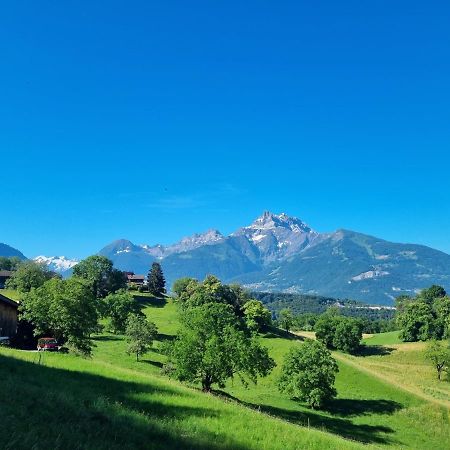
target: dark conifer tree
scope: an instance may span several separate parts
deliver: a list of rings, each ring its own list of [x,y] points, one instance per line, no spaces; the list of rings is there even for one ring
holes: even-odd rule
[[[156,296],[160,296],[166,293],[165,284],[165,280],[162,269],[160,263],[154,262],[149,272],[148,277],[148,288],[149,292]]]

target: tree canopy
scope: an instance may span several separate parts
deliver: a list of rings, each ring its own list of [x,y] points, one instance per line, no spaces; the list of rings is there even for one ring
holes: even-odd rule
[[[269,357],[267,348],[261,346],[258,340],[253,337],[248,337],[240,327],[239,319],[234,313],[232,306],[227,303],[207,303],[187,308],[181,313],[181,326],[171,352],[171,358],[175,364],[174,374],[181,381],[200,382],[204,391],[210,391],[214,383],[223,388],[227,379],[238,376],[245,385],[250,381],[256,383],[258,376],[265,376],[271,371],[275,364],[273,359]]]
[[[22,262],[16,266],[16,269],[11,278],[7,282],[7,286],[8,288],[17,290],[22,293],[30,292],[34,288],[41,287],[44,283],[52,278],[57,276],[54,272],[50,271],[46,265],[27,260]]]
[[[414,298],[409,298],[408,302],[404,297],[395,303],[402,306],[397,309],[397,314],[396,318],[397,324],[401,329],[400,338],[404,341],[410,342],[417,341],[424,341],[432,339],[442,339],[450,336],[450,299],[443,288],[439,286],[433,285],[428,289],[424,289]]]
[[[308,340],[300,346],[291,348],[285,358],[278,384],[279,390],[284,393],[297,400],[306,402],[312,408],[321,408],[325,403],[336,395],[336,391],[334,387],[335,378],[338,368],[336,361],[332,357],[330,351],[319,341]]]
[[[255,300],[248,300],[243,306],[243,312],[246,323],[248,328],[253,331],[262,331],[266,327],[271,324],[271,313],[268,309],[263,306],[262,302]]]
[[[433,365],[436,370],[438,379],[440,382],[443,371],[448,371],[450,368],[450,344],[445,345],[444,343],[434,340],[429,342],[426,349],[425,354],[426,359],[430,361]]]
[[[0,256],[0,270],[6,270],[11,271],[16,270],[16,269],[22,261],[17,256],[9,257]]]
[[[88,280],[91,284],[94,295],[98,298],[104,298],[109,294],[126,287],[126,278],[123,272],[113,268],[113,263],[107,258],[103,256],[95,255],[87,258],[81,261],[74,267],[73,274],[74,276]]]
[[[32,290],[24,295],[20,307],[21,317],[33,324],[35,328],[35,336],[47,334],[63,342],[84,354],[89,354],[91,350],[91,343],[90,334],[97,330],[98,322],[98,314],[90,284],[83,280],[74,277],[67,280],[63,280],[55,278],[45,282],[42,286]]]
[[[127,320],[131,314],[139,314],[140,310],[139,306],[131,294],[123,289],[108,295],[104,300],[104,315],[109,318],[110,323],[109,324],[110,330],[115,333],[124,333],[126,328]]]
[[[333,313],[326,313],[319,318],[315,324],[314,329],[316,334],[316,338],[326,346],[327,348],[340,350],[349,353],[355,353],[359,348],[362,335],[362,324],[360,320],[348,317],[341,316]]]
[[[285,332],[289,332],[292,327],[294,323],[294,317],[292,312],[290,308],[283,308],[279,313],[278,318],[278,322],[281,327],[287,331]]]

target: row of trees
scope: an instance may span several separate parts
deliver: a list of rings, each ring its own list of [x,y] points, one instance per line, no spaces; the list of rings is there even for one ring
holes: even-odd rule
[[[13,276],[9,281],[9,286],[22,293],[20,307],[21,319],[31,323],[34,328],[34,335],[49,335],[53,336],[66,345],[83,354],[90,354],[92,347],[91,335],[100,330],[99,319],[104,318],[108,320],[108,328],[114,332],[125,332],[129,324],[130,318],[136,322],[141,314],[137,305],[130,293],[126,291],[126,279],[123,273],[113,268],[113,262],[102,256],[92,256],[80,262],[75,268],[71,278],[64,280],[52,273],[44,266],[31,261],[27,261],[19,264]]]
[[[423,341],[434,339],[438,340],[446,338],[450,338],[450,298],[442,287],[435,285],[423,290],[415,297],[402,296],[396,299],[397,315],[397,324],[401,330],[400,337],[404,342]]]
[[[307,331],[315,331],[317,340],[323,343],[326,348],[333,350],[340,350],[349,353],[356,353],[359,349],[362,336],[363,326],[362,320],[340,315],[336,308],[330,308],[324,313],[320,315],[310,314],[300,316],[301,322],[298,316],[294,316],[289,308],[283,308],[278,315],[277,322],[279,326],[289,332],[294,326]],[[303,329],[299,326],[300,322],[306,325]]]

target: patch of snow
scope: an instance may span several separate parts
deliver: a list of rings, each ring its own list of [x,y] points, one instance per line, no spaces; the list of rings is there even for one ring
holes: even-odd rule
[[[360,274],[356,276],[351,279],[353,281],[359,281],[367,279],[371,279],[375,278],[389,275],[389,272],[385,271],[376,270],[372,270]]]

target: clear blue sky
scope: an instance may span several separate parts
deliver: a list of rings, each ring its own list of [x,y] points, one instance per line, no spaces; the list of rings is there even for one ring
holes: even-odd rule
[[[342,228],[352,229],[396,241],[422,243],[450,252],[450,2],[380,1],[225,1],[15,1],[3,3],[0,19],[0,145],[1,189],[0,240],[18,248],[28,256],[62,254],[79,258],[95,252],[114,238],[126,237],[137,243],[170,243],[190,233],[216,227],[226,234],[248,223],[266,209],[298,216],[320,232]]]

